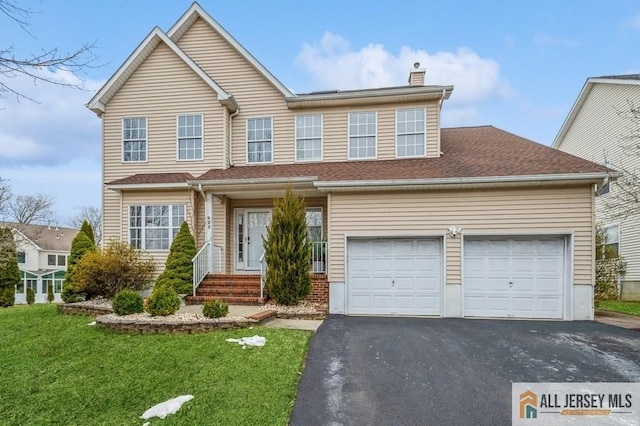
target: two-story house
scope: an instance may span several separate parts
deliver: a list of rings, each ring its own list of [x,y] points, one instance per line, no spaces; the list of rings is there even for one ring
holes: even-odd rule
[[[563,151],[613,168],[629,175],[602,185],[596,193],[596,219],[606,232],[606,243],[626,260],[626,270],[620,281],[620,289],[622,300],[640,300],[640,215],[636,206],[635,195],[628,195],[637,192],[639,183],[632,181],[637,179],[640,168],[640,153],[638,149],[638,117],[634,118],[631,110],[640,107],[640,74],[618,75],[588,78],[553,143],[553,147]]]
[[[386,315],[591,319],[593,314],[594,253],[593,187],[607,177],[606,168],[490,126],[440,129],[442,104],[452,95],[453,86],[425,85],[425,69],[412,68],[406,86],[294,94],[195,2],[167,32],[155,27],[87,105],[102,119],[104,241],[119,239],[147,251],[162,265],[181,222],[186,219],[197,239],[199,253],[195,260],[197,295],[189,300],[199,302],[217,293],[199,285],[202,276],[230,287],[259,279],[264,251],[262,241],[275,197],[280,197],[288,184],[306,198],[309,229],[315,245],[313,301],[327,304],[331,313]]]
[[[31,288],[35,295],[35,303],[47,303],[47,289],[50,284],[53,288],[55,302],[61,302],[61,293],[71,247],[71,242],[78,232],[78,229],[54,226],[33,224],[28,225],[5,222],[0,222],[0,227],[8,227],[12,230],[16,244],[18,263],[22,281],[16,286],[15,299],[15,304],[26,304],[26,288]]]

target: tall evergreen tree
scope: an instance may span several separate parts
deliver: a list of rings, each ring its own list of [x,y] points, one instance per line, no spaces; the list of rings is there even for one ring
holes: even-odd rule
[[[84,220],[80,229],[81,232],[82,230],[94,245],[95,245],[95,238],[94,231],[90,223],[86,220]]]
[[[17,259],[16,246],[12,231],[8,228],[0,228],[0,307],[8,307],[13,305],[15,301],[15,287],[20,281],[20,273]]]
[[[95,249],[95,245],[84,231],[80,230],[72,241],[65,279],[63,285],[62,297],[65,302],[72,302],[81,300],[84,298],[82,289],[76,287],[73,277],[73,273],[77,264],[87,252]]]
[[[192,292],[193,278],[193,269],[192,260],[197,253],[195,241],[189,229],[187,222],[183,222],[178,233],[172,242],[164,270],[158,277],[155,285],[159,287],[166,286],[172,287],[178,294],[186,294]]]
[[[278,303],[288,305],[293,305],[298,303],[311,293],[310,265],[311,261],[311,243],[308,238],[306,219],[306,208],[304,199],[296,194],[290,186],[288,186],[282,199],[275,200],[275,205],[270,224],[267,229],[267,236],[264,242],[266,266],[265,283],[268,295]]]

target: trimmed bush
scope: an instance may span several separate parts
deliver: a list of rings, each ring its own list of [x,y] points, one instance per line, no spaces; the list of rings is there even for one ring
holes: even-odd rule
[[[164,270],[158,277],[156,281],[156,286],[169,286],[174,288],[178,294],[186,294],[192,292],[193,280],[193,268],[192,259],[197,253],[194,237],[192,235],[186,222],[183,222],[178,233],[172,242],[165,266]]]
[[[73,275],[75,289],[86,293],[87,298],[103,297],[111,299],[119,292],[126,289],[139,291],[149,288],[152,282],[155,270],[155,265],[152,259],[145,257],[143,253],[133,248],[127,242],[112,241],[104,249],[87,252],[76,266]]]
[[[180,298],[176,292],[172,287],[164,286],[156,287],[147,301],[146,311],[152,316],[165,316],[173,314],[178,311],[180,304]]]
[[[265,277],[265,284],[268,295],[278,303],[286,305],[295,305],[309,295],[311,291],[310,265],[311,261],[311,243],[308,238],[306,218],[306,208],[304,199],[296,194],[289,185],[282,199],[276,200],[270,224],[267,229],[267,238],[263,240],[265,251],[265,258],[267,266]]]
[[[218,300],[211,300],[213,301],[208,301],[204,303],[202,310],[203,315],[208,318],[219,318],[224,317],[228,314],[229,308],[228,304]]]
[[[31,287],[27,287],[26,292],[26,300],[29,305],[31,305],[35,303],[35,294]]]
[[[6,307],[13,306],[15,301],[15,287],[21,280],[17,257],[15,241],[11,229],[0,227],[0,307]]]
[[[114,313],[121,316],[144,312],[143,299],[138,292],[131,290],[123,290],[118,292],[112,300],[112,306]]]
[[[81,290],[68,287],[64,287],[61,294],[62,299],[66,303],[74,303],[84,301],[86,300],[86,293]]]
[[[52,284],[48,284],[47,289],[47,299],[48,303],[52,303],[55,299],[54,295],[53,286]]]

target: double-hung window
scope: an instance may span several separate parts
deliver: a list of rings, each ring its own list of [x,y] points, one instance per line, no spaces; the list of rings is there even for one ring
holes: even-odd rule
[[[357,113],[349,113],[349,138],[348,155],[349,159],[375,159],[377,154],[376,152],[377,136],[377,114],[374,112],[359,112]]]
[[[168,250],[182,223],[185,219],[185,205],[154,205],[152,206],[129,206],[129,242],[134,248],[148,250]]]
[[[253,118],[247,120],[247,163],[271,163],[273,158],[272,119],[269,117],[265,118]]]
[[[26,261],[26,253],[22,251],[18,251],[17,254],[17,260],[19,264],[24,264]]]
[[[143,162],[147,161],[147,121],[146,117],[136,117],[132,118],[124,118],[122,122],[123,152],[123,162]]]
[[[415,109],[404,109],[396,111],[396,157],[414,157],[425,156],[426,149],[425,126],[425,108],[417,108]]]
[[[193,115],[179,115],[177,119],[177,140],[178,160],[203,160],[203,116],[200,114]]]
[[[322,241],[323,237],[322,226],[323,222],[322,213],[322,208],[318,207],[314,207],[312,208],[307,208],[306,213],[306,220],[309,239],[312,241]]]
[[[620,230],[619,225],[612,225],[604,228],[604,258],[614,258],[619,256]]]
[[[296,145],[296,161],[315,161],[322,160],[322,115],[318,114],[316,115],[304,115],[296,116],[295,121]]]

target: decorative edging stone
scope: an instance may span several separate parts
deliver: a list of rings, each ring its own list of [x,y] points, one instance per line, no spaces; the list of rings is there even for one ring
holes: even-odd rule
[[[258,321],[247,319],[239,320],[235,319],[231,320],[219,319],[214,320],[210,319],[187,321],[170,321],[146,320],[134,320],[124,317],[115,319],[101,316],[95,319],[97,325],[102,328],[118,332],[133,334],[159,334],[180,333],[189,334],[202,333],[226,329],[234,329],[245,328],[257,324]]]
[[[90,306],[86,305],[65,303],[66,304],[60,304],[57,306],[58,312],[68,315],[85,315],[97,317],[102,315],[114,313],[112,309],[108,307],[98,306]]]
[[[303,313],[293,313],[277,312],[275,315],[276,318],[283,319],[311,320],[321,320],[325,319],[327,315],[325,312]]]

